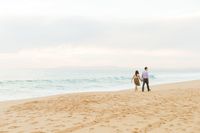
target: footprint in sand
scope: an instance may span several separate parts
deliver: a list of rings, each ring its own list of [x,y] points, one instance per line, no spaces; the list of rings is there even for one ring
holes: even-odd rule
[[[118,127],[116,126],[112,126],[110,127],[116,129]]]
[[[181,124],[179,123],[176,125],[181,126]]]
[[[131,133],[139,133],[139,128],[134,128],[133,132]]]
[[[94,130],[94,128],[90,128],[89,130]]]
[[[172,127],[175,125],[171,124],[168,126]]]
[[[100,125],[101,127],[105,127],[107,125]]]
[[[116,133],[121,133],[122,131],[120,129],[116,129]]]
[[[108,123],[111,121],[107,120],[104,122]]]
[[[186,131],[186,129],[182,129],[182,131]]]
[[[35,121],[30,124],[37,124],[39,122]]]
[[[10,126],[12,127],[8,127],[8,129],[14,129],[20,127],[18,126]]]

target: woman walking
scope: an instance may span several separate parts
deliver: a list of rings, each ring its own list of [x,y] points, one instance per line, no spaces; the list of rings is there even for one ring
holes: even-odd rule
[[[133,83],[134,80],[135,87],[135,91],[138,91],[138,86],[140,86],[140,81],[142,81],[142,79],[141,78],[138,70],[136,70],[135,73],[132,78],[131,82]]]

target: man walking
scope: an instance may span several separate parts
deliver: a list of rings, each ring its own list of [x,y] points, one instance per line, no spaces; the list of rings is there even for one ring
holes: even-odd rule
[[[145,67],[144,70],[145,70],[142,74],[143,83],[142,88],[142,92],[144,92],[144,87],[146,83],[148,91],[151,91],[149,87],[149,80],[148,67]]]

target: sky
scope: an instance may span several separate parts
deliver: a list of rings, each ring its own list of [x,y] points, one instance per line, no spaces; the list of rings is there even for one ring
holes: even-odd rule
[[[200,0],[169,0],[165,1],[157,0],[97,0],[72,0],[74,1],[65,0],[0,0],[0,68],[49,68],[72,67],[105,67],[109,66],[120,67],[142,67],[147,66],[160,69],[199,69],[200,67],[200,17]]]

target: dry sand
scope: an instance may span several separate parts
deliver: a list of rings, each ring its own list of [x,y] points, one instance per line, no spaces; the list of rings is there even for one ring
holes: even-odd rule
[[[190,81],[186,82],[172,84],[153,86],[152,88],[152,92],[144,92],[146,93],[138,92],[136,93],[132,90],[113,92],[100,92],[82,93],[61,95],[27,100],[8,102],[0,102],[0,133],[66,133],[70,132],[79,133],[150,133],[200,133],[200,81]]]

